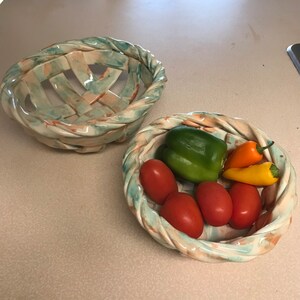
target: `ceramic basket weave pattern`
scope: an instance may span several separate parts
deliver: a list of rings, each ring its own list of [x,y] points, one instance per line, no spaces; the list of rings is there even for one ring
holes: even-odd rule
[[[50,46],[12,66],[7,72],[2,83],[0,96],[4,110],[12,118],[19,122],[27,131],[44,144],[57,148],[72,150],[79,152],[93,152],[101,150],[107,143],[124,140],[138,129],[145,115],[155,102],[160,98],[166,78],[164,69],[159,61],[148,51],[139,46],[127,42],[106,37],[93,37],[80,40],[74,40]],[[128,73],[126,85],[118,95],[109,89],[115,84],[122,72]],[[45,90],[45,81],[49,84],[61,99],[61,103],[54,103]],[[74,88],[66,74],[71,71],[83,88],[83,92],[79,92]],[[100,76],[93,73],[90,66],[96,64],[106,67],[104,71]],[[143,86],[145,91],[140,92]]]
[[[270,141],[267,135],[247,122],[240,119],[227,117],[222,115],[203,112],[196,112],[187,114],[179,114],[159,119],[153,122],[148,126],[138,132],[131,142],[123,160],[124,189],[129,207],[142,227],[157,241],[166,247],[178,250],[182,254],[201,261],[210,262],[235,261],[240,262],[248,261],[271,250],[286,231],[291,223],[292,213],[297,203],[295,171],[285,151],[276,144],[265,152],[266,158],[276,164],[281,171],[281,179],[269,190],[267,198],[266,211],[249,231],[239,231],[232,229],[228,226],[216,227],[206,225],[202,236],[198,239],[191,238],[175,229],[165,220],[158,215],[158,207],[147,198],[139,181],[139,171],[143,162],[153,157],[156,149],[160,145],[167,131],[176,126],[183,124],[205,130],[226,141],[229,150],[247,140],[253,140],[263,145]],[[192,191],[191,187],[187,185],[179,185],[179,191]]]

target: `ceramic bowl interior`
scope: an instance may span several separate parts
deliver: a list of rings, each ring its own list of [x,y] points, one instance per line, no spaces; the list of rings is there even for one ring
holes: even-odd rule
[[[26,58],[15,64],[7,71],[1,86],[0,98],[5,112],[19,123],[39,141],[52,147],[80,152],[94,152],[103,149],[106,144],[115,141],[124,141],[138,129],[147,113],[154,103],[160,98],[166,78],[163,66],[150,52],[137,45],[107,37],[92,37],[84,39],[68,41],[52,45],[31,56]]]
[[[276,244],[282,235],[288,228],[291,222],[292,213],[297,203],[295,181],[295,173],[287,154],[277,143],[265,152],[266,159],[273,162],[279,167],[281,174],[278,182],[267,189],[263,213],[255,224],[248,230],[235,230],[228,225],[220,227],[205,225],[204,231],[199,239],[193,239],[175,229],[164,219],[158,215],[159,206],[150,200],[144,192],[139,180],[139,171],[142,164],[147,160],[154,157],[155,151],[162,142],[168,130],[181,124],[205,130],[215,136],[224,140],[227,144],[229,151],[238,145],[248,140],[253,140],[263,145],[268,144],[271,140],[264,132],[243,120],[222,115],[204,112],[193,112],[186,114],[178,114],[159,119],[139,131],[132,140],[124,156],[123,163],[124,187],[125,194],[129,207],[142,227],[157,241],[168,248],[175,249],[184,255],[201,261],[212,262],[232,261],[241,262],[248,261],[271,250]],[[179,190],[193,194],[194,185],[178,181]],[[226,188],[230,182],[219,180]]]

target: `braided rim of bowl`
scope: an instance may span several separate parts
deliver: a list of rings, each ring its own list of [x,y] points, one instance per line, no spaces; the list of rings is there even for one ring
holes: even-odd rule
[[[182,254],[200,261],[211,262],[233,261],[238,262],[248,261],[271,250],[286,231],[291,223],[292,213],[297,203],[295,171],[286,152],[276,144],[266,151],[265,156],[277,165],[281,171],[281,179],[276,183],[277,187],[275,206],[272,211],[270,222],[250,235],[217,242],[213,242],[203,239],[193,239],[175,229],[150,206],[139,180],[139,170],[142,163],[148,159],[153,158],[151,152],[155,151],[155,143],[170,129],[183,123],[189,126],[198,127],[213,132],[221,138],[232,137],[236,136],[245,140],[253,140],[263,144],[271,140],[262,131],[243,120],[214,113],[200,112],[193,112],[186,114],[178,114],[156,120],[136,134],[124,156],[123,163],[124,190],[128,205],[142,227],[157,241],[168,248],[176,249]]]
[[[11,117],[15,119],[26,128],[33,132],[50,139],[62,137],[73,138],[85,138],[105,135],[106,133],[118,131],[131,124],[137,122],[146,115],[148,111],[152,106],[160,97],[166,81],[165,69],[159,61],[147,50],[138,45],[134,45],[128,42],[107,37],[90,37],[78,40],[72,40],[52,45],[42,50],[36,54],[28,57],[13,65],[6,73],[1,85],[0,96],[4,110]],[[139,98],[132,102],[123,110],[115,113],[114,115],[91,121],[84,124],[75,125],[62,122],[46,122],[38,117],[24,112],[17,98],[13,93],[13,88],[27,72],[39,65],[46,63],[74,51],[88,52],[95,50],[111,50],[137,60],[147,68],[150,72],[152,77],[152,81],[146,88],[145,92]]]

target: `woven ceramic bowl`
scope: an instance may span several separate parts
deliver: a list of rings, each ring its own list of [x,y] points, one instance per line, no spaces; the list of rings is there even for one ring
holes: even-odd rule
[[[80,152],[95,152],[103,149],[106,144],[115,141],[124,141],[138,129],[147,113],[154,103],[160,98],[166,78],[164,69],[159,61],[148,51],[139,46],[127,42],[106,37],[93,37],[80,40],[75,40],[53,45],[32,56],[26,58],[14,65],[7,71],[1,86],[0,97],[4,109],[7,114],[18,122],[32,135],[39,141],[52,147]]]
[[[278,182],[267,189],[264,207],[266,209],[251,229],[241,231],[235,230],[228,226],[216,227],[205,225],[204,231],[199,239],[193,239],[175,229],[164,219],[159,216],[158,212],[159,206],[153,203],[145,194],[139,180],[139,171],[143,162],[154,157],[155,150],[162,142],[166,133],[172,128],[181,124],[202,129],[226,141],[229,151],[246,140],[253,140],[263,145],[271,141],[266,134],[243,120],[222,115],[203,112],[194,112],[186,114],[178,114],[156,120],[146,127],[138,132],[131,142],[123,160],[124,189],[129,207],[142,227],[157,241],[166,247],[178,250],[182,254],[201,261],[212,262],[232,261],[241,262],[248,261],[271,250],[288,228],[291,222],[292,213],[297,203],[295,181],[295,172],[285,151],[275,143],[269,150],[265,151],[266,158],[276,164],[281,171],[281,177]],[[183,183],[178,181],[179,191],[192,192],[194,185]],[[226,186],[226,181],[220,182]]]

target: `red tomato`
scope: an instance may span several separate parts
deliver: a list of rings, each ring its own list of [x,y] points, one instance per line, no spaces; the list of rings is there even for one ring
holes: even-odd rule
[[[178,230],[184,233],[193,238],[198,238],[202,234],[204,225],[201,213],[199,208],[196,202],[192,196],[186,193],[180,192],[176,192],[169,195],[160,210],[160,215],[164,218],[174,227]]]
[[[256,187],[248,184],[235,182],[232,186],[229,191],[231,197],[233,202],[233,213],[230,222],[231,226],[236,229],[245,229],[250,227],[258,218],[262,210],[262,204],[260,196],[258,191]]]
[[[229,194],[225,188],[220,184],[216,182],[203,182],[198,185],[196,189],[196,198],[198,202],[201,211],[204,219],[207,223],[213,226],[222,226],[228,223],[232,215],[232,211],[233,207],[231,198]]]
[[[140,170],[140,181],[147,195],[155,202],[159,204],[163,204],[166,198],[170,193],[178,191],[177,183],[174,175],[170,169],[162,161],[155,159],[150,159],[143,164]]]

